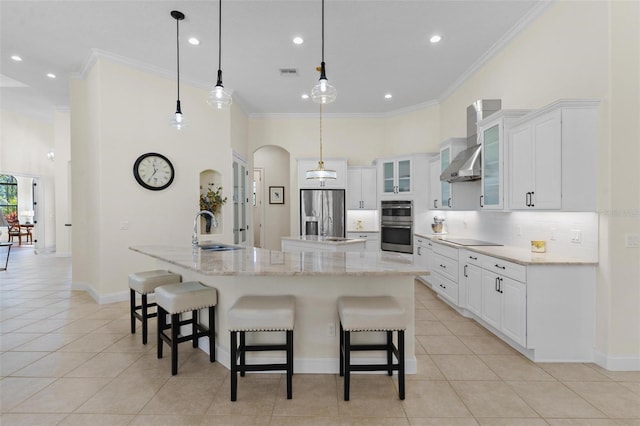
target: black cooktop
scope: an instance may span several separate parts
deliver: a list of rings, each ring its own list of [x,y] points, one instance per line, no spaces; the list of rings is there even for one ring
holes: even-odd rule
[[[460,238],[441,238],[441,240],[451,243],[463,246],[503,246],[501,244],[479,240]]]

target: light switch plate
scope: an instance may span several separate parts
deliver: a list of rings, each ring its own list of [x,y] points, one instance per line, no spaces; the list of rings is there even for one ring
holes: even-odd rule
[[[625,234],[625,242],[626,248],[640,248],[640,234],[635,233],[631,233],[629,234]]]
[[[573,243],[579,244],[582,242],[581,235],[581,230],[573,229],[570,232],[570,241]]]

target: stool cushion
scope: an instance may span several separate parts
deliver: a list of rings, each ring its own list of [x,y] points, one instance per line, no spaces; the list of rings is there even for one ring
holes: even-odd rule
[[[344,330],[349,331],[384,331],[405,330],[407,326],[407,321],[405,312],[396,300],[389,296],[356,297],[352,296],[346,296],[338,298],[338,308],[340,320]]]
[[[206,286],[198,282],[193,281],[168,285],[157,287],[155,292],[157,305],[162,307],[168,313],[173,314],[208,308],[217,304],[217,291],[215,288]]]
[[[293,296],[284,295],[282,296],[244,296],[239,298],[233,306],[229,309],[227,320],[229,331],[278,331],[293,330],[294,326],[295,308],[295,300]]]
[[[148,271],[133,273],[129,275],[129,287],[141,294],[153,293],[158,286],[178,283],[182,280],[181,275],[165,270],[151,270],[153,271]]]

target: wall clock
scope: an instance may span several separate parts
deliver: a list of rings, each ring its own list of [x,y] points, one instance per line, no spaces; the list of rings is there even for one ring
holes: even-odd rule
[[[158,153],[147,153],[138,157],[133,166],[133,173],[136,180],[142,187],[151,190],[162,190],[170,186],[174,178],[174,169],[172,164],[168,158]]]

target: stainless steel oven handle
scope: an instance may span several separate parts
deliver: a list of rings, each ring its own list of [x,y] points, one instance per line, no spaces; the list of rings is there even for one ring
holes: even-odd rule
[[[381,227],[384,228],[397,228],[406,229],[410,229],[413,227],[410,225],[390,225],[382,224]]]

